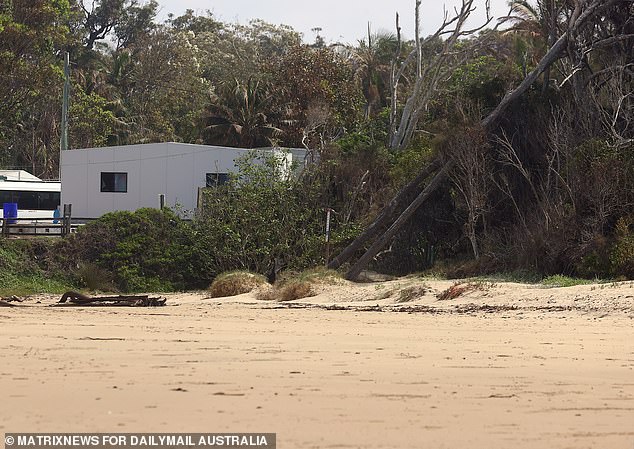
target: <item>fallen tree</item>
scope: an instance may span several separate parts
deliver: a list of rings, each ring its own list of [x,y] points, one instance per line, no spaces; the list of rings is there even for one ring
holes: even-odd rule
[[[424,168],[414,181],[399,191],[385,209],[368,228],[331,262],[330,267],[337,268],[351,258],[354,253],[383,230],[396,210],[413,191],[412,183],[428,177],[432,173],[436,173],[427,185],[396,219],[388,229],[383,232],[346,274],[347,279],[354,280],[367,265],[396,234],[415,212],[443,182],[454,165],[454,161],[450,159],[443,162],[436,158],[429,166]],[[488,133],[495,127],[508,107],[530,88],[539,77],[543,73],[568,52],[570,57],[570,45],[581,45],[575,41],[579,36],[580,28],[590,20],[598,17],[609,8],[620,3],[631,4],[633,0],[576,0],[569,16],[565,31],[549,49],[537,65],[516,88],[506,94],[494,110],[480,121],[480,127]],[[469,5],[466,11],[470,11],[472,1],[463,0],[463,11],[465,3]],[[416,88],[413,95],[421,95]],[[417,11],[421,3],[417,1]]]

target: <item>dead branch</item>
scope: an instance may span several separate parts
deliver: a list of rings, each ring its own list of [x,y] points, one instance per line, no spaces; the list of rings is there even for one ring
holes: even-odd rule
[[[414,59],[412,53],[416,56],[416,70],[417,76],[412,91],[405,104],[399,120],[395,117],[396,103],[392,103],[394,120],[391,128],[390,147],[394,149],[404,149],[410,142],[416,130],[420,118],[427,110],[429,104],[436,92],[440,83],[459,65],[463,62],[463,58],[455,56],[471,54],[473,50],[470,46],[460,52],[456,51],[456,45],[461,38],[473,35],[488,25],[492,20],[490,15],[489,0],[486,1],[487,17],[485,23],[478,27],[468,30],[464,30],[465,23],[475,8],[473,4],[474,0],[463,0],[460,9],[455,9],[452,17],[445,11],[443,22],[435,33],[423,40],[419,36],[419,23],[420,19],[419,10],[422,1],[417,0],[415,9],[416,27],[416,49],[404,60],[394,78],[392,85],[392,98],[395,98],[399,81],[409,63]],[[425,65],[422,56],[422,43],[432,43],[444,37],[441,48]]]

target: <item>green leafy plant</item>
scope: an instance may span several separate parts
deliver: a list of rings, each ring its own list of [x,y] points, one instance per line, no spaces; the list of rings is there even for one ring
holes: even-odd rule
[[[610,263],[613,276],[624,276],[630,278],[634,278],[634,231],[631,229],[634,228],[634,218],[630,217],[622,217],[617,222],[615,230],[616,238],[610,254]]]
[[[584,285],[592,283],[593,281],[585,279],[578,278],[574,278],[563,275],[553,275],[547,277],[542,280],[542,285],[549,287],[567,287],[579,285]]]
[[[222,272],[234,270],[246,270],[262,274],[275,270],[275,260],[281,261],[286,267],[299,269],[316,264],[321,258],[323,239],[322,235],[323,213],[310,189],[288,173],[276,157],[268,154],[254,152],[238,162],[240,172],[225,185],[206,189],[203,194],[203,205],[194,223],[194,242],[193,251],[197,259],[204,267],[202,271],[213,277]]]
[[[191,253],[193,233],[190,226],[169,210],[140,209],[135,212],[116,212],[110,213],[83,227],[74,235],[64,241],[60,249],[62,256],[67,262],[76,261],[92,264],[112,274],[116,287],[123,291],[170,291],[199,285],[198,277],[199,273],[194,270],[196,265]]]

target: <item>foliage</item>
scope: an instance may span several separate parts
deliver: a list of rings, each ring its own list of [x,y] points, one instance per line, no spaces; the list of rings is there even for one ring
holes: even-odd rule
[[[279,88],[277,93],[279,104],[284,107],[287,126],[283,128],[285,132],[285,144],[291,146],[301,146],[312,130],[320,129],[330,136],[340,134],[342,130],[353,130],[359,122],[362,97],[360,89],[353,81],[353,72],[337,53],[328,48],[316,49],[306,46],[296,46],[289,49],[275,61],[271,70],[274,75],[273,81]]]
[[[620,218],[617,223],[615,229],[616,236],[614,244],[610,253],[610,263],[612,275],[616,277],[626,277],[630,279],[634,278],[634,216],[629,216]]]
[[[204,142],[208,144],[247,148],[265,147],[274,145],[281,130],[270,124],[267,115],[273,97],[264,84],[249,78],[244,84],[235,78],[232,82],[221,85],[217,91],[212,103],[207,108],[208,115],[205,119],[206,125]]]
[[[0,239],[0,290],[0,296],[20,295],[47,292],[52,293],[62,293],[75,285],[73,281],[55,261],[55,243],[54,239],[24,240],[16,240]]]
[[[388,102],[392,61],[399,47],[399,43],[396,35],[387,32],[371,33],[369,29],[367,39],[360,40],[357,46],[352,51],[355,68],[355,76],[359,79],[366,102],[365,109],[365,116],[372,117],[384,108],[388,106]]]
[[[277,155],[263,152],[252,152],[238,162],[240,169],[238,175],[225,185],[206,189],[203,195],[203,206],[195,222],[195,242],[194,251],[205,266],[203,272],[212,277],[222,272],[232,270],[247,270],[259,273],[268,273],[277,258],[284,261],[289,268],[302,268],[316,263],[321,258],[323,213],[310,190],[304,187],[299,179],[286,173]]]
[[[196,142],[201,136],[199,124],[203,109],[210,90],[209,82],[201,77],[200,53],[188,33],[159,28],[139,39],[128,49],[129,55],[124,61],[128,63],[122,67],[123,71],[118,81],[122,94],[121,121],[126,124],[124,133],[118,143],[135,143],[178,140],[188,142]]]
[[[135,212],[114,212],[105,215],[98,220],[80,228],[77,233],[64,240],[60,251],[64,259],[92,263],[111,274],[116,287],[123,291],[167,291],[200,285],[194,270],[194,261],[190,254],[193,233],[190,227],[169,210],[140,209]]]
[[[262,289],[257,292],[256,296],[258,300],[269,301],[277,301],[284,302],[291,301],[311,296],[313,296],[315,293],[310,282],[298,280],[292,280],[282,285],[263,289]]]
[[[404,303],[413,301],[419,299],[431,290],[428,285],[421,285],[406,287],[398,291],[398,296],[394,302],[400,303]]]
[[[592,283],[592,281],[585,279],[574,278],[562,275],[554,275],[544,278],[541,283],[545,286],[550,287],[567,287]]]
[[[70,14],[68,1],[58,0],[15,0],[10,2],[4,2],[0,14],[0,164],[27,167],[37,175],[50,176],[56,170],[59,144],[56,115],[60,111],[56,106],[53,110],[52,105],[58,104],[62,78],[61,61],[56,55],[69,39],[69,28],[65,25]]]
[[[429,163],[432,159],[433,151],[430,145],[425,143],[413,146],[405,150],[396,153],[392,155],[393,159],[393,163],[390,172],[390,176],[394,183],[399,186],[404,185],[416,176],[418,170]]]
[[[75,148],[95,148],[105,146],[114,133],[115,125],[115,117],[113,113],[108,110],[107,100],[94,92],[87,94],[78,84],[74,91],[74,100],[69,110],[70,123],[69,124],[69,138]]]
[[[461,21],[442,24],[439,32],[420,40],[420,61],[416,41],[403,41],[389,33],[371,33],[355,45],[326,46],[318,33],[315,45],[304,45],[297,30],[256,20],[247,24],[225,23],[209,13],[198,16],[191,10],[158,24],[156,0],[14,0],[0,3],[0,167],[23,168],[48,179],[58,176],[63,54],[70,51],[72,82],[69,122],[71,148],[172,140],[249,147],[278,145],[307,148],[313,164],[298,177],[286,177],[267,160],[243,162],[240,174],[227,185],[205,191],[203,209],[193,225],[149,211],[107,216],[66,241],[52,245],[34,265],[13,252],[20,265],[0,272],[6,285],[34,285],[50,274],[83,286],[111,277],[117,288],[128,290],[206,287],[216,275],[227,270],[250,269],[266,275],[278,261],[297,269],[322,262],[324,209],[332,209],[331,255],[361,233],[400,190],[435,158],[455,164],[449,181],[445,181],[374,260],[375,268],[396,274],[428,268],[440,260],[456,275],[511,271],[593,277],[633,277],[632,222],[634,199],[634,103],[631,67],[634,56],[633,2],[618,0],[597,8],[580,28],[567,30],[576,2],[512,0],[509,27],[472,34]],[[482,133],[477,124],[532,70],[560,36],[572,36],[560,57],[523,96],[508,107],[496,126]],[[149,240],[149,234],[170,243],[164,247]],[[30,254],[36,244],[19,248]],[[582,9],[599,0],[578,3]]]
[[[511,81],[515,81],[518,74],[513,72],[507,61],[502,60],[491,55],[483,54],[470,59],[456,69],[451,75],[446,95],[447,101],[445,108],[456,110],[456,113],[460,113],[460,108],[464,108],[465,104],[476,104],[483,108],[489,109],[495,107],[501,98],[506,92]],[[454,119],[459,120],[460,116]]]
[[[75,272],[75,276],[77,279],[77,283],[85,287],[91,291],[111,291],[115,290],[111,273],[92,262],[85,262],[83,261],[77,264],[77,268]]]
[[[467,283],[463,282],[457,282],[453,284],[448,288],[437,295],[437,300],[452,300],[457,298],[467,293],[475,291],[487,291],[494,287],[495,284],[482,281],[472,281]]]

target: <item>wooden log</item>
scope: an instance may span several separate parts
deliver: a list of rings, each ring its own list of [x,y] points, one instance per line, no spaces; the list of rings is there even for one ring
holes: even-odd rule
[[[131,306],[129,307],[138,306],[148,307],[155,306],[163,306],[166,302],[166,298],[158,297],[150,297],[147,295],[123,295],[111,296],[91,297],[74,291],[70,291],[63,294],[57,305],[74,306]]]

